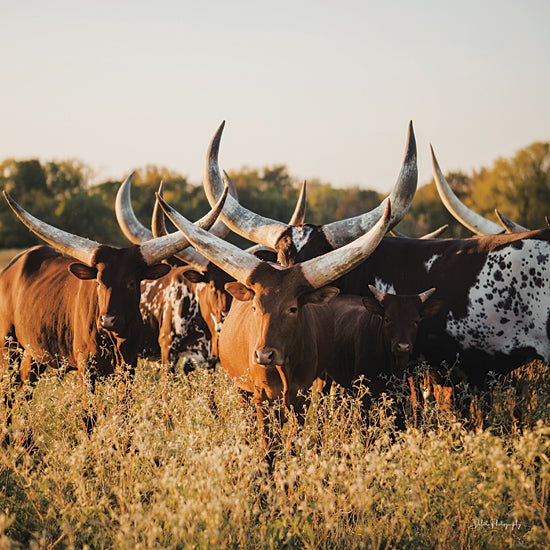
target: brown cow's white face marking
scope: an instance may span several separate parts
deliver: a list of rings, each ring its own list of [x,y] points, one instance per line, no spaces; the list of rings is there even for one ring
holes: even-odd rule
[[[383,282],[379,277],[375,277],[374,285],[373,286],[378,290],[385,293],[392,294],[397,294],[397,293],[393,284]]]
[[[296,249],[298,254],[304,246],[308,243],[311,235],[314,229],[310,226],[292,226],[291,229],[291,235],[292,241]]]
[[[448,315],[446,330],[459,341],[463,348],[478,348],[492,355],[498,352],[508,354],[515,349],[530,347],[543,357],[550,357],[550,342],[548,336],[548,331],[550,312],[550,260],[547,241],[524,240],[488,254],[486,261],[468,295],[467,313],[465,317],[455,318],[452,311]]]
[[[441,256],[440,254],[436,254],[433,256],[426,262],[425,263],[426,272],[429,272],[431,269],[436,260]]]

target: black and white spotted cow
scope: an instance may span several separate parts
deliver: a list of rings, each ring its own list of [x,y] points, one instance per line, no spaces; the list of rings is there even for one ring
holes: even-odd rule
[[[141,296],[140,309],[144,325],[142,355],[150,359],[158,359],[172,371],[181,356],[184,360],[184,369],[186,373],[197,364],[210,368],[214,367],[218,359],[218,341],[221,325],[229,308],[230,298],[223,288],[225,283],[231,280],[225,273],[212,265],[207,273],[200,272],[189,266],[173,267],[169,274],[158,280],[144,282],[141,287]]]
[[[414,355],[424,357],[431,365],[439,365],[443,360],[452,365],[458,355],[459,363],[471,385],[482,388],[488,371],[504,374],[532,359],[539,358],[550,362],[550,230],[546,229],[516,234],[493,235],[469,239],[428,240],[385,238],[370,259],[337,283],[343,292],[364,294],[368,290],[366,285],[371,281],[380,290],[398,293],[408,293],[422,285],[436,288],[435,297],[445,305],[438,315],[425,321],[419,330]],[[403,267],[396,270],[397,258]]]

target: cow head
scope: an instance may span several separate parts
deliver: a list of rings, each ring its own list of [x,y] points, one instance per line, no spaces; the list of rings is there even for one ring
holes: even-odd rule
[[[417,334],[419,323],[424,319],[435,315],[440,310],[442,303],[432,297],[435,287],[419,294],[409,295],[397,295],[381,291],[369,284],[369,288],[373,295],[363,297],[363,303],[367,310],[381,320],[384,346],[386,351],[390,356],[395,370],[399,373],[406,368],[410,360]]]
[[[195,284],[195,295],[200,309],[201,315],[208,327],[212,338],[212,356],[218,357],[219,353],[218,350],[219,336],[222,324],[229,310],[231,303],[231,296],[225,289],[225,283],[231,281],[230,277],[215,265],[209,262],[205,270],[201,271],[191,268],[187,269],[183,272],[183,276],[189,281]]]
[[[110,331],[116,334],[127,334],[130,326],[135,323],[141,295],[140,284],[142,280],[151,279],[157,279],[167,274],[170,270],[170,265],[163,263],[154,263],[148,266],[139,252],[139,247],[135,246],[124,249],[116,249],[102,245],[97,250],[91,266],[76,261],[69,266],[70,272],[80,280],[94,280],[96,284],[98,309],[97,316],[97,328]]]
[[[263,263],[251,275],[246,284],[237,281],[227,283],[226,288],[236,301],[248,303],[247,313],[251,318],[253,331],[249,336],[250,344],[250,364],[266,367],[281,367],[288,368],[292,357],[296,355],[304,339],[304,307],[308,305],[319,306],[327,303],[339,293],[338,289],[331,287],[313,288],[298,270],[281,270],[274,264]]]

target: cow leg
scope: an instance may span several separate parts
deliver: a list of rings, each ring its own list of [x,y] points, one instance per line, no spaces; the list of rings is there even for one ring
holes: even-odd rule
[[[85,430],[89,435],[93,430],[97,420],[97,416],[90,403],[90,394],[95,393],[97,378],[97,365],[94,358],[82,352],[77,352],[77,370],[80,383],[83,389],[82,400],[83,422]]]
[[[19,392],[28,386],[29,390],[25,395],[25,399],[29,400],[32,399],[33,393],[40,374],[45,370],[45,367],[35,360],[30,352],[24,351],[21,358],[19,368],[14,380],[15,384],[13,384],[11,379],[6,398],[6,427],[8,430],[12,423],[13,413],[13,406],[15,399],[15,392]],[[29,448],[33,447],[32,436],[29,434],[23,443],[25,447]],[[3,445],[9,444],[11,440],[8,433],[3,440]]]
[[[413,425],[415,429],[418,428],[419,420],[419,401],[417,393],[413,375],[409,375],[407,378],[411,394],[410,395],[411,409],[413,420]]]
[[[277,426],[274,426],[270,417],[270,412],[273,408],[273,403],[268,400],[263,390],[256,388],[253,398],[261,431],[262,444],[265,452],[264,458],[267,464],[270,474],[273,470],[273,465],[277,452],[281,449],[280,429],[284,420],[284,415],[282,407],[278,407],[276,412]]]
[[[166,375],[166,370],[171,374],[175,374],[175,367],[179,358],[174,349],[174,340],[175,336],[173,331],[172,322],[172,308],[168,307],[165,311],[159,329],[158,342],[161,354],[161,367],[163,376]]]

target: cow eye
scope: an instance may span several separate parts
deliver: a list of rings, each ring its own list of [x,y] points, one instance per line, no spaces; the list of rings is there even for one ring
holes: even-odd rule
[[[289,313],[293,315],[297,314],[298,310],[299,309],[295,306],[291,306],[288,311],[289,311]]]
[[[384,319],[384,323],[387,325],[389,325],[391,321],[390,320],[389,318],[385,317]]]
[[[133,279],[132,281],[129,281],[127,285],[128,289],[132,289],[131,290],[135,289],[136,285],[136,283]]]

